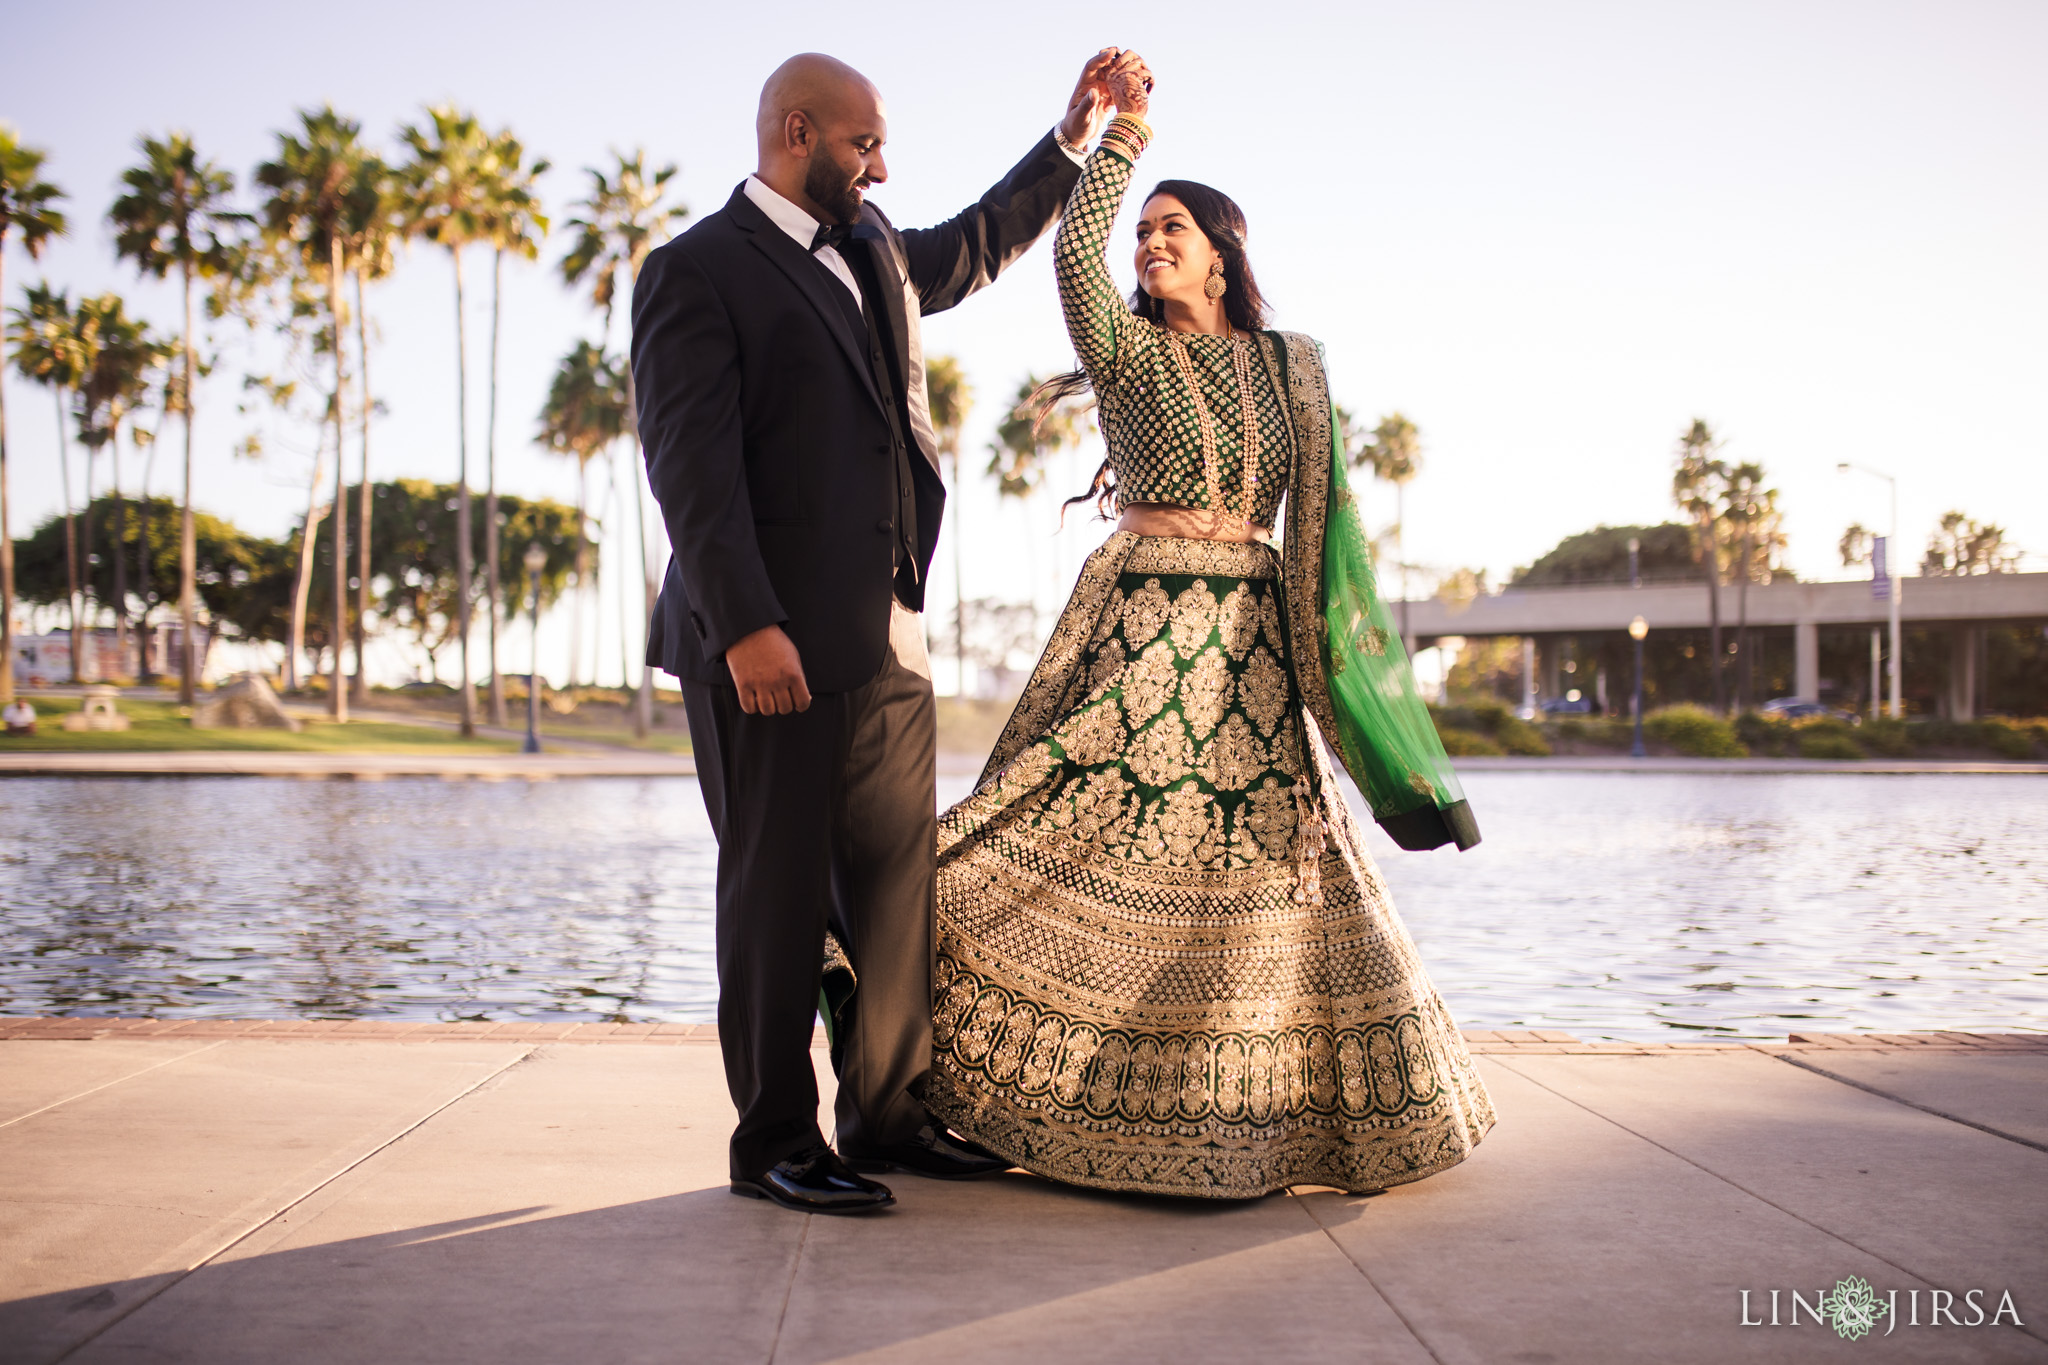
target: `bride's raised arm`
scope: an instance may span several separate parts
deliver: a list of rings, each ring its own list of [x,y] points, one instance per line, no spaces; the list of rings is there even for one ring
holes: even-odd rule
[[[1104,253],[1136,161],[1150,140],[1151,130],[1142,117],[1149,76],[1140,65],[1135,71],[1114,73],[1111,84],[1124,77],[1117,101],[1120,111],[1105,130],[1095,151],[1090,155],[1061,220],[1055,240],[1055,266],[1064,314],[1074,350],[1098,395],[1111,385],[1116,365],[1140,326],[1115,286]]]

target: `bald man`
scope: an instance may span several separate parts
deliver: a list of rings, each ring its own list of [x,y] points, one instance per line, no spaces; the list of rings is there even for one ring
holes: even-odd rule
[[[739,1121],[730,1144],[732,1190],[807,1211],[851,1212],[891,1203],[889,1188],[859,1173],[899,1169],[947,1179],[987,1174],[1005,1164],[934,1125],[917,1096],[930,1061],[935,837],[935,710],[920,615],[945,497],[928,403],[918,320],[986,287],[1056,221],[1109,107],[1100,79],[1115,50],[1089,60],[1059,125],[967,210],[934,228],[897,230],[866,194],[887,180],[885,107],[876,86],[843,62],[813,53],[789,59],[767,79],[757,117],[758,167],[722,208],[650,255],[634,288],[632,362],[640,434],[673,552],[650,628],[649,660],[680,679],[706,805],[720,844],[716,899],[720,1044]],[[837,1040],[836,1154],[822,1136],[810,1050],[827,925],[844,945],[859,983]]]

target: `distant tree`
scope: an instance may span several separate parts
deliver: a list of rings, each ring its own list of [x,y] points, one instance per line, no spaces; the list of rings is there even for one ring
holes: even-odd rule
[[[577,470],[577,533],[572,568],[576,591],[571,600],[571,659],[568,680],[572,687],[578,682],[581,663],[581,607],[591,581],[586,520],[588,464],[618,442],[627,427],[625,385],[620,366],[589,341],[577,342],[557,367],[541,417],[538,442],[551,452],[575,459]]]
[[[1668,522],[1652,526],[1598,527],[1566,537],[1530,565],[1515,569],[1508,580],[1510,587],[1527,587],[1629,583],[1628,541],[1639,541],[1638,571],[1645,582],[1691,579],[1696,573],[1691,554],[1692,537],[1689,528],[1682,523]]]
[[[1754,654],[1748,634],[1747,607],[1749,585],[1761,576],[1767,582],[1773,547],[1783,543],[1775,489],[1764,489],[1765,470],[1759,463],[1745,462],[1728,468],[1725,478],[1725,519],[1732,527],[1736,544],[1735,568],[1738,586],[1738,616],[1737,639],[1738,667],[1737,710],[1751,709],[1754,672]],[[1762,566],[1757,562],[1761,550]]]
[[[470,653],[471,599],[474,591],[471,495],[467,461],[466,338],[462,260],[464,247],[490,239],[497,170],[490,137],[475,117],[450,105],[428,107],[426,122],[401,128],[400,137],[413,154],[403,173],[414,232],[449,250],[454,272],[457,352],[458,478],[457,482],[459,575],[465,589],[457,596],[456,613],[460,660],[461,735],[473,737],[476,720]]]
[[[328,344],[334,369],[330,407],[336,463],[334,500],[331,508],[337,545],[347,545],[347,507],[340,490],[345,486],[344,435],[346,384],[343,339],[342,277],[349,271],[348,248],[355,229],[375,212],[383,192],[378,164],[360,140],[361,123],[338,114],[332,107],[300,111],[300,133],[278,133],[274,158],[256,168],[255,181],[270,192],[261,210],[264,228],[280,258],[294,263],[305,280],[323,285]],[[347,720],[347,695],[342,674],[341,640],[346,634],[346,553],[334,557],[329,601],[332,609],[329,708],[335,721]]]
[[[353,197],[348,226],[347,256],[352,266],[357,344],[359,451],[356,526],[366,528],[371,523],[370,428],[377,409],[370,378],[367,298],[367,284],[387,277],[395,266],[396,248],[407,237],[408,225],[394,170],[380,157],[366,152],[358,168],[358,193]],[[356,667],[352,685],[352,699],[360,705],[369,703],[369,686],[365,664],[367,624],[371,608],[371,549],[366,531],[356,537],[356,580],[353,642]]]
[[[571,206],[577,213],[564,224],[575,236],[560,266],[566,284],[587,286],[593,303],[604,319],[601,348],[609,348],[613,310],[621,281],[629,293],[649,252],[665,240],[674,226],[689,216],[684,204],[667,202],[668,185],[678,170],[672,163],[647,174],[645,151],[637,149],[630,158],[613,151],[615,166],[608,171],[586,168],[592,184],[587,197]],[[631,437],[637,543],[644,585],[643,608],[650,620],[658,589],[646,542],[646,479],[637,430],[637,398],[630,366],[625,369],[628,432]],[[643,659],[635,698],[634,729],[643,738],[652,721],[652,671]]]
[[[528,161],[522,144],[504,129],[491,140],[486,174],[490,200],[484,216],[484,242],[493,249],[492,302],[486,454],[485,550],[488,647],[491,662],[489,702],[493,725],[507,724],[505,695],[500,674],[498,623],[503,601],[499,568],[499,514],[495,467],[495,434],[498,409],[499,341],[502,298],[502,267],[508,251],[530,261],[537,257],[540,239],[546,235],[549,220],[542,214],[534,183],[550,166],[544,158]],[[582,499],[579,493],[579,525],[582,517]]]
[[[1942,516],[1937,530],[1931,535],[1922,561],[1921,572],[1927,576],[1960,576],[2017,572],[2021,551],[2007,540],[2004,529],[1993,524],[1979,522],[1958,510],[1951,510]]]
[[[196,699],[195,653],[197,552],[192,508],[194,387],[197,364],[194,277],[219,275],[230,269],[241,228],[251,217],[228,206],[235,184],[231,173],[201,159],[187,134],[175,131],[163,139],[141,139],[142,162],[122,173],[125,190],[110,209],[117,255],[134,261],[141,273],[163,279],[174,267],[180,275],[184,321],[180,347],[181,367],[165,409],[184,416],[184,473],[180,530],[182,548],[178,572],[182,641],[179,664],[180,700],[189,705]]]
[[[1838,543],[1838,552],[1843,568],[1851,568],[1870,561],[1873,550],[1873,533],[1859,523],[1852,522],[1844,531]]]
[[[18,237],[32,259],[38,259],[47,240],[67,232],[66,220],[54,204],[66,196],[55,184],[41,178],[46,152],[22,144],[12,128],[0,124],[0,299],[5,299],[5,250],[9,236]],[[14,577],[13,547],[9,526],[7,444],[4,384],[0,384],[0,704],[11,703],[14,697],[13,651]]]
[[[990,444],[987,474],[997,480],[999,496],[1023,499],[1032,495],[1042,485],[1050,460],[1061,451],[1078,443],[1087,430],[1087,415],[1094,402],[1075,394],[1048,401],[1041,396],[1048,382],[1030,373],[1019,386],[1008,412],[996,429],[996,439]]]
[[[1360,467],[1370,469],[1374,477],[1395,486],[1397,508],[1393,536],[1401,583],[1401,630],[1404,642],[1412,651],[1413,640],[1408,621],[1408,565],[1405,555],[1405,487],[1419,473],[1421,461],[1419,433],[1414,423],[1397,411],[1382,418],[1369,439],[1359,446],[1354,457]]]
[[[94,599],[114,611],[118,656],[124,668],[127,660],[129,611],[126,568],[127,556],[119,551],[131,533],[128,508],[121,489],[121,436],[149,391],[150,374],[176,354],[174,345],[154,338],[145,322],[129,315],[123,298],[111,292],[80,300],[80,336],[90,338],[87,367],[80,383],[77,416],[81,440],[88,450],[87,488],[90,499],[92,457],[105,448],[110,454],[114,546],[111,596],[93,592]],[[89,506],[85,517],[84,562],[93,563],[95,518]]]
[[[950,462],[952,471],[952,494],[948,508],[953,549],[955,587],[954,646],[956,665],[956,695],[965,695],[965,629],[963,559],[964,525],[964,505],[961,463],[961,445],[964,425],[973,403],[973,389],[956,357],[940,356],[927,361],[926,385],[929,408],[941,456]]]
[[[63,511],[69,633],[74,640],[80,639],[81,617],[78,583],[80,574],[77,531],[69,479],[69,414],[89,363],[89,339],[81,334],[81,318],[70,306],[67,292],[54,291],[45,283],[27,288],[25,306],[12,309],[13,323],[8,332],[18,373],[49,388],[56,402],[57,432]],[[71,650],[71,682],[81,681],[81,650]]]
[[[1674,502],[1687,516],[1693,528],[1693,558],[1705,577],[1710,606],[1710,656],[1714,709],[1717,714],[1726,712],[1719,590],[1721,579],[1721,525],[1725,505],[1728,465],[1716,457],[1721,443],[1705,420],[1696,417],[1679,439],[1672,486]]]

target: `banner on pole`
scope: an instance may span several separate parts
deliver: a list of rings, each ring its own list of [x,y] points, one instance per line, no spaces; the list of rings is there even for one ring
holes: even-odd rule
[[[1881,600],[1889,599],[1892,590],[1887,561],[1887,536],[1877,536],[1873,538],[1872,562],[1873,568],[1872,591],[1873,598]]]

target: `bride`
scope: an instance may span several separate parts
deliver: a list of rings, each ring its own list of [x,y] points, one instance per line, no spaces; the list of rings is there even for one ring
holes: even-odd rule
[[[1058,231],[1055,262],[1067,327],[1098,406],[1108,456],[1093,491],[1122,511],[1115,533],[1090,558],[974,793],[940,820],[934,1056],[925,1098],[934,1116],[1006,1159],[1055,1180],[1115,1190],[1236,1198],[1307,1183],[1365,1192],[1425,1177],[1461,1161],[1494,1122],[1492,1105],[1359,836],[1321,750],[1333,742],[1385,830],[1404,848],[1475,844],[1479,834],[1419,697],[1382,601],[1335,449],[1322,355],[1309,337],[1269,330],[1235,203],[1195,182],[1164,181],[1141,206],[1135,229],[1139,292],[1126,304],[1111,281],[1104,253],[1135,165],[1147,146],[1150,74],[1135,53],[1120,54],[1102,92],[1120,111],[1087,161]],[[1284,547],[1270,541],[1286,493]]]

